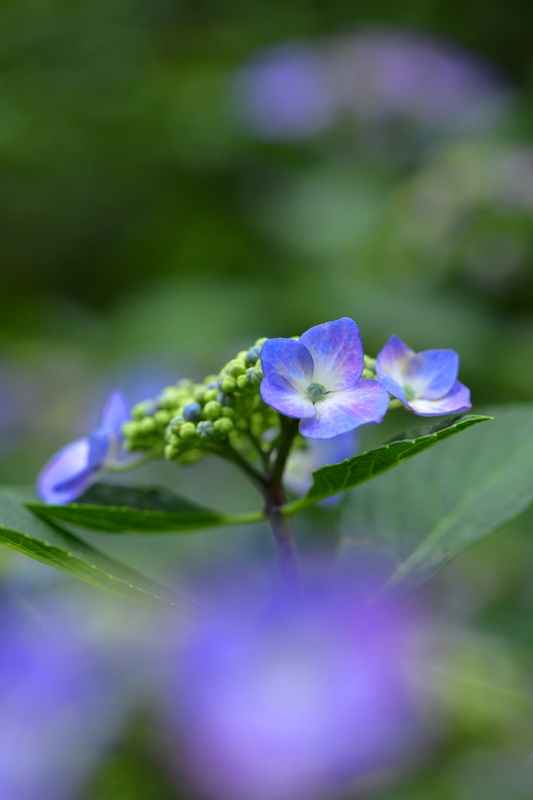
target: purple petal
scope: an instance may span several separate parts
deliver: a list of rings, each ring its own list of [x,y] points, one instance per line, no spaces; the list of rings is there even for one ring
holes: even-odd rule
[[[470,395],[470,390],[460,382],[456,381],[450,391],[443,397],[435,400],[421,399],[416,399],[405,405],[417,415],[427,416],[451,414],[467,411],[471,408]]]
[[[455,350],[427,350],[414,355],[407,363],[404,373],[404,386],[407,385],[413,389],[416,397],[431,400],[441,398],[451,390],[457,378],[459,367],[459,358]]]
[[[308,385],[313,379],[314,362],[311,355],[307,348],[298,341],[286,338],[274,338],[266,341],[263,345],[261,353],[262,368],[265,378],[270,379],[276,377],[282,377],[297,391],[305,393]]]
[[[297,390],[283,377],[274,375],[263,379],[260,385],[260,390],[262,398],[264,402],[286,416],[300,419],[314,417],[316,413],[315,407],[306,393]]]
[[[40,496],[46,503],[55,504],[62,504],[71,502],[84,492],[96,477],[96,469],[90,466],[90,441],[87,437],[76,441],[65,446],[49,460],[39,475],[37,487]]]
[[[315,403],[316,415],[313,419],[300,421],[299,429],[302,434],[311,438],[327,439],[346,432],[366,423],[379,423],[387,411],[389,403],[389,395],[382,385],[373,380],[362,379],[355,386],[348,389],[329,393],[321,400]]]
[[[364,363],[364,352],[358,327],[354,321],[348,318],[341,319],[316,326],[311,328],[300,337],[300,343],[308,349],[314,361],[314,367],[313,380],[325,386],[328,391],[342,390],[355,385],[362,375]]]
[[[98,469],[103,465],[113,446],[116,441],[116,433],[107,433],[102,429],[98,429],[91,434],[89,438],[89,446],[88,467],[91,469]]]
[[[98,430],[107,433],[113,433],[119,435],[121,427],[129,419],[129,411],[122,392],[115,390],[110,395],[107,401]]]
[[[404,383],[404,371],[409,361],[415,354],[398,336],[392,335],[378,355],[376,359],[376,374],[378,379],[387,389],[393,396],[398,397],[403,401],[405,396],[402,389],[402,393],[398,395],[396,387],[390,384],[391,388],[387,385],[387,379],[392,379],[398,387],[402,387]]]
[[[406,404],[408,401],[405,392],[402,386],[393,379],[387,376],[387,375],[380,371],[380,375],[378,375],[378,381],[392,396],[397,398]]]

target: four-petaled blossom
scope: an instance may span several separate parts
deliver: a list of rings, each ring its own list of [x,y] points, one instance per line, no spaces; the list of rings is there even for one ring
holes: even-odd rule
[[[379,423],[387,411],[389,401],[388,394],[378,382],[362,378],[364,363],[364,353],[358,327],[352,319],[343,318],[310,328],[298,340],[283,338],[268,339],[263,345],[261,359],[264,376],[260,389],[264,402],[286,416],[300,419],[299,430],[303,435],[311,438],[328,439],[370,422]]]
[[[114,460],[122,441],[121,428],[129,415],[125,401],[121,392],[115,390],[109,397],[105,407],[100,425],[87,437],[75,441],[65,446],[49,460],[38,477],[38,493],[45,502],[53,504],[65,504],[73,501],[85,491]]]
[[[469,410],[471,406],[469,389],[457,380],[460,359],[454,350],[427,350],[416,354],[398,336],[392,335],[377,357],[376,362],[376,372],[378,380],[390,394],[402,401],[405,407],[418,415],[427,416],[457,413]]]

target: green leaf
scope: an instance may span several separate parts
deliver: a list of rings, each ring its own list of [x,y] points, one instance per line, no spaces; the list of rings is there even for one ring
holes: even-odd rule
[[[458,437],[437,450],[423,454],[394,472],[353,492],[343,511],[342,522],[345,537],[344,556],[357,562],[360,545],[365,551],[370,546],[388,557],[392,568],[388,583],[390,589],[400,585],[410,588],[424,582],[446,563],[470,546],[524,511],[533,500],[533,405],[494,408],[495,421],[489,426],[477,429],[466,437]]]
[[[313,485],[304,497],[284,507],[284,514],[293,514],[327,498],[353,488],[385,472],[442,441],[480,422],[491,420],[489,416],[463,415],[446,418],[437,423],[412,431],[405,432],[375,449],[339,463],[325,466],[313,472]]]
[[[169,590],[101,552],[55,524],[51,524],[35,516],[23,505],[24,492],[2,486],[0,490],[0,543],[99,588],[127,599],[167,608],[185,608],[186,602]]]
[[[229,516],[200,506],[163,489],[120,486],[109,484],[96,484],[76,503],[61,505],[49,505],[37,502],[28,502],[27,507],[36,514],[46,519],[55,520],[98,532],[115,533],[167,533],[184,532],[226,525],[243,524],[263,520],[265,515],[261,511],[238,516]]]

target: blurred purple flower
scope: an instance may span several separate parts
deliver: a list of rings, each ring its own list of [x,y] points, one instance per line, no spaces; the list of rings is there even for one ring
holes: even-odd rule
[[[105,668],[96,653],[81,636],[72,620],[47,608],[47,628],[18,615],[10,609],[0,606],[0,797],[6,800],[50,800],[78,796],[78,791],[105,745],[112,726],[113,708],[112,694],[108,690]]]
[[[105,407],[100,425],[89,436],[75,441],[65,446],[48,461],[38,477],[38,491],[41,498],[47,503],[62,504],[71,502],[84,492],[99,476],[105,469],[107,465],[114,462],[122,440],[121,431],[122,424],[128,419],[128,410],[123,397],[119,391],[115,391],[110,396]]]
[[[280,601],[278,591],[264,609],[258,608],[256,585],[250,593],[243,592],[193,629],[188,641],[174,649],[164,689],[164,709],[186,778],[199,793],[215,800],[291,800],[319,796],[405,758],[415,737],[416,719],[411,658],[414,639],[412,623],[395,611],[368,604],[366,598],[319,592],[304,600]]]
[[[369,422],[380,423],[388,408],[388,395],[376,381],[361,378],[364,364],[364,354],[358,327],[352,319],[343,318],[338,320],[313,327],[304,333],[299,340],[280,338],[268,339],[262,347],[261,359],[264,376],[260,388],[263,401],[286,416],[300,419],[299,431],[305,436],[322,439],[332,438]]]
[[[459,358],[456,352],[451,350],[428,350],[416,353],[412,350],[397,336],[393,334],[378,355],[376,361],[376,373],[379,381],[391,395],[401,400],[405,407],[417,414],[427,416],[457,413],[471,409],[470,394],[468,388],[458,381]]]
[[[334,121],[336,110],[331,88],[328,84],[322,57],[312,47],[291,44],[271,50],[263,57],[241,70],[237,77],[236,84],[238,99],[242,104],[242,109],[251,127],[267,138],[304,138],[316,135],[329,128]]]
[[[284,475],[284,483],[291,491],[298,495],[305,495],[313,483],[312,472],[328,464],[334,464],[354,456],[356,448],[356,438],[354,430],[329,439],[312,439],[308,440],[305,448],[293,449],[288,459]],[[336,495],[323,501],[318,505],[331,505],[340,497]]]
[[[290,43],[270,49],[241,69],[236,76],[237,99],[244,117],[252,129],[265,138],[295,139],[311,137],[322,133],[348,114],[363,122],[384,123],[397,118],[410,119],[422,126],[436,126],[444,130],[482,130],[492,126],[498,121],[508,100],[508,94],[501,82],[486,63],[451,43],[409,31],[383,28],[320,40],[315,44]]]

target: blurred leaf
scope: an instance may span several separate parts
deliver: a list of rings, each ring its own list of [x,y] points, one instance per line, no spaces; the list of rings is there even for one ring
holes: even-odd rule
[[[264,516],[262,512],[247,514],[240,516],[229,516],[205,508],[180,497],[167,490],[152,488],[146,488],[96,484],[81,498],[81,502],[63,505],[51,505],[35,502],[28,502],[26,507],[43,518],[64,522],[94,531],[112,533],[159,533],[186,532],[225,525],[241,524],[263,520]]]
[[[408,431],[397,436],[375,449],[339,463],[325,466],[313,472],[313,485],[304,497],[286,506],[285,514],[294,514],[319,501],[352,488],[379,475],[444,440],[478,423],[492,419],[487,416],[464,415],[449,417],[444,420],[413,431]]]
[[[345,538],[345,557],[353,555],[355,564],[360,541],[391,557],[394,565],[388,583],[391,588],[401,584],[415,586],[429,579],[436,571],[471,545],[523,512],[533,500],[533,405],[494,408],[493,424],[451,441],[445,446],[412,461],[401,469],[352,493],[343,511],[342,521]]]
[[[128,599],[168,608],[184,606],[185,602],[171,591],[106,555],[60,527],[42,520],[25,508],[22,499],[8,487],[1,487],[0,492],[0,542],[33,558],[96,587]]]

